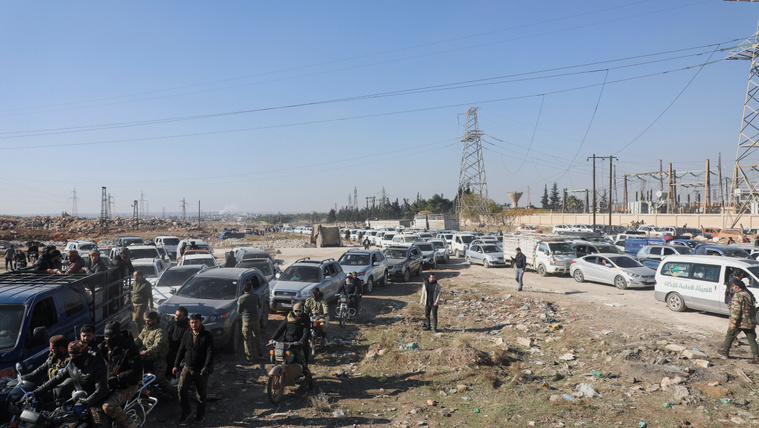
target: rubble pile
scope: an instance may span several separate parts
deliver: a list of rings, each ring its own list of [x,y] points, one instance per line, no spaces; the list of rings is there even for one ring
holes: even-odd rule
[[[31,239],[41,240],[60,241],[84,237],[93,237],[99,235],[101,231],[100,219],[89,219],[72,216],[42,216],[28,217],[0,216],[0,240],[17,241],[25,241]],[[156,228],[161,229],[169,233],[197,229],[197,225],[192,225],[191,223],[154,217],[152,218],[140,219],[140,228],[147,230]],[[124,233],[132,229],[134,222],[131,217],[116,217],[109,219],[106,233]]]

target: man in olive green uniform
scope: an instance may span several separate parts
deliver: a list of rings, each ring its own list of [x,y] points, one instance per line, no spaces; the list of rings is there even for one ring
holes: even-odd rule
[[[323,317],[319,322],[319,335],[326,340],[327,322],[329,319],[329,314],[327,302],[324,299],[320,289],[315,287],[312,291],[311,296],[306,301],[304,305],[304,313],[309,316],[314,317]]]
[[[726,334],[723,344],[723,349],[718,351],[719,354],[729,358],[729,350],[735,338],[741,331],[746,334],[753,357],[750,364],[759,364],[759,350],[756,340],[756,302],[754,297],[748,290],[742,280],[745,274],[743,271],[738,271],[728,285],[733,288],[734,294],[731,301],[730,308],[729,328]]]
[[[141,346],[140,354],[142,358],[145,371],[155,374],[157,383],[169,396],[174,397],[172,385],[168,381],[165,376],[167,364],[166,359],[169,349],[168,339],[165,332],[160,326],[159,315],[154,311],[149,311],[145,318],[145,326],[138,336]]]
[[[133,307],[133,320],[137,327],[138,331],[142,330],[144,326],[144,321],[145,315],[148,310],[153,310],[154,306],[152,292],[152,285],[144,278],[143,274],[139,269],[133,272],[133,281],[131,294]]]
[[[245,282],[243,286],[243,295],[238,298],[238,312],[241,316],[242,320],[242,332],[244,340],[244,349],[246,361],[253,362],[253,353],[255,348],[257,355],[260,359],[264,357],[264,348],[261,341],[261,337],[259,319],[260,319],[259,306],[259,299],[257,294],[252,293],[252,287],[250,282]]]

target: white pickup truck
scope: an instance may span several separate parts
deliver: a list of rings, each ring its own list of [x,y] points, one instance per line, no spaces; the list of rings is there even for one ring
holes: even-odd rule
[[[505,260],[516,258],[516,248],[519,247],[526,258],[527,265],[537,271],[539,275],[544,276],[550,273],[561,273],[568,274],[571,262],[576,256],[575,252],[569,243],[565,242],[561,236],[540,234],[523,234],[523,235],[503,236],[503,251]]]

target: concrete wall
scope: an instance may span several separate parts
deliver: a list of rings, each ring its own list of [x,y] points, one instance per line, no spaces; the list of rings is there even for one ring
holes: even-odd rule
[[[723,228],[730,227],[731,218],[722,214],[612,214],[612,225],[629,225],[633,220],[660,227],[664,226],[691,227],[712,227]],[[556,213],[554,214],[541,214],[526,216],[517,216],[513,222],[513,226],[526,225],[536,225],[552,226],[558,224],[593,224],[592,214],[568,214]],[[739,222],[745,228],[759,227],[759,215],[743,215]],[[608,224],[609,214],[596,214],[596,224]]]

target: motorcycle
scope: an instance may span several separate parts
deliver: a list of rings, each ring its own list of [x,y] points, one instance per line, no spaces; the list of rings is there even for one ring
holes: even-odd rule
[[[5,422],[13,421],[21,411],[17,403],[29,392],[33,391],[37,386],[34,382],[22,380],[21,375],[21,371],[22,367],[21,363],[16,363],[16,371],[17,375],[15,379],[8,378],[0,380],[2,383],[2,388],[0,391],[0,396],[3,400],[0,403],[0,421]]]
[[[270,355],[271,363],[275,365],[268,371],[267,394],[271,403],[275,404],[279,403],[284,395],[285,387],[294,385],[301,380],[305,379],[302,365],[294,362],[295,354],[300,346],[298,343],[282,342],[273,342],[274,349],[270,350]]]
[[[339,297],[339,302],[336,308],[336,315],[338,319],[340,327],[345,327],[347,320],[356,316],[356,309],[350,307],[349,302],[349,296],[346,294],[341,294]]]
[[[317,348],[320,349],[326,345],[326,341],[320,330],[320,325],[324,320],[324,316],[320,315],[321,316],[311,316],[310,319],[311,322],[310,326],[309,349],[310,347],[309,356],[310,361],[313,361],[315,357]]]
[[[93,426],[88,409],[77,409],[75,403],[87,396],[87,392],[79,390],[74,392],[71,398],[63,403],[52,411],[39,411],[37,401],[34,396],[24,394],[20,402],[16,413],[8,426],[22,428],[64,427],[71,428],[87,428]],[[146,373],[140,382],[138,392],[124,404],[124,412],[140,427],[144,426],[146,417],[158,402],[157,398],[150,396],[148,386],[154,382],[156,378],[154,374]],[[113,426],[117,426],[114,421]]]

